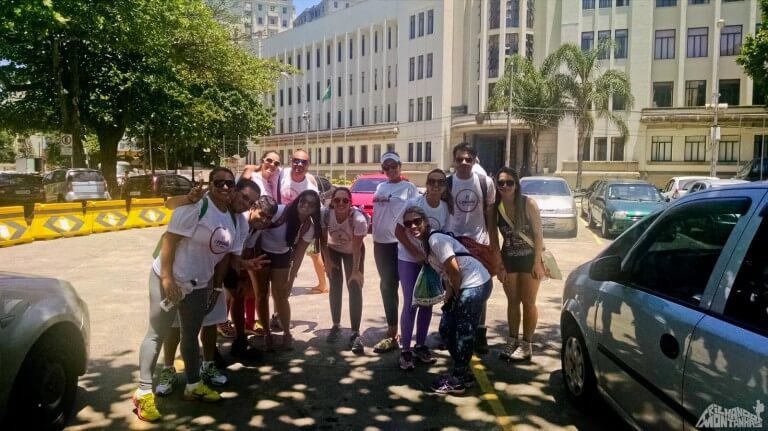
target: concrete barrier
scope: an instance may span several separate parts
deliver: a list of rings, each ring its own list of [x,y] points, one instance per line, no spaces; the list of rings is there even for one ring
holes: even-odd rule
[[[132,199],[127,223],[130,228],[159,226],[166,225],[170,221],[171,211],[164,207],[164,199],[160,198],[154,198],[152,199]]]
[[[0,207],[0,247],[12,246],[18,244],[31,242],[35,239],[24,218],[24,206],[12,206],[10,207]]]
[[[109,201],[88,201],[86,204],[86,217],[93,233],[98,233],[121,230],[129,228],[128,219],[128,213],[126,209],[126,202],[123,200],[111,200]]]
[[[31,227],[32,234],[36,240],[44,240],[65,237],[88,235],[91,233],[91,227],[87,221],[83,211],[82,203],[62,203],[44,204],[36,203],[34,208],[33,221]]]

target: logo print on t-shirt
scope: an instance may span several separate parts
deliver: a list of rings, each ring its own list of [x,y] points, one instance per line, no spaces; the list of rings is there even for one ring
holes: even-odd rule
[[[463,189],[458,192],[455,198],[455,203],[457,208],[461,211],[467,213],[471,213],[477,208],[479,200],[478,194],[474,190],[470,189]]]
[[[220,254],[225,253],[229,251],[231,246],[231,236],[230,232],[223,227],[220,226],[215,228],[210,237],[209,244],[210,249],[213,254]]]
[[[333,239],[335,244],[342,246],[348,244],[351,239],[348,233],[343,229],[336,229],[330,233]]]
[[[440,230],[438,229],[442,229],[442,227],[440,223],[436,218],[429,216],[428,219],[430,226],[430,228]]]

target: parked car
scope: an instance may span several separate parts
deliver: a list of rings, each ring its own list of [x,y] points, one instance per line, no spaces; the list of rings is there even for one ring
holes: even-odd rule
[[[606,238],[622,232],[639,220],[666,204],[666,200],[661,195],[656,187],[646,181],[636,180],[607,180],[601,183],[589,199],[587,219],[590,227],[595,228],[599,222],[601,230],[601,235]]]
[[[544,233],[563,234],[573,238],[577,235],[577,211],[573,194],[568,184],[564,179],[557,177],[550,177],[525,177],[520,180],[521,192],[535,201],[539,207],[541,220]]]
[[[582,217],[587,218],[587,212],[589,204],[589,198],[591,195],[604,180],[594,180],[591,184],[587,189],[583,189],[580,198],[580,209]]]
[[[728,186],[736,184],[748,183],[744,180],[722,179],[709,179],[707,180],[701,180],[697,181],[690,185],[688,192],[688,194],[712,188],[716,188]]]
[[[717,180],[717,177],[701,176],[681,176],[677,177],[672,177],[661,191],[662,196],[667,199],[672,200],[678,199],[688,193],[691,185],[695,182],[701,180]]]
[[[737,179],[749,181],[759,181],[768,179],[768,158],[755,158],[742,167],[732,179]]]
[[[10,173],[0,173],[0,206],[23,206],[26,218],[32,214],[35,202],[44,202],[44,190],[41,176],[34,174]]]
[[[122,189],[122,199],[126,200],[129,205],[132,198],[166,198],[172,196],[188,194],[193,186],[192,182],[184,176],[176,174],[160,173],[153,175],[140,175],[129,177],[126,181]]]
[[[768,280],[768,256],[765,246],[768,242],[768,184],[754,183],[725,188],[707,190],[691,194],[641,221],[618,238],[594,259],[576,268],[565,281],[561,318],[561,356],[564,385],[570,399],[587,409],[599,393],[637,430],[671,430],[719,428],[732,419],[754,424],[760,422],[768,395]]]
[[[73,202],[91,200],[107,200],[111,199],[105,179],[100,171],[92,169],[77,168],[75,169],[61,169],[50,172],[43,177],[43,183],[45,191],[46,202]]]
[[[0,272],[0,360],[0,429],[39,429],[62,428],[71,416],[76,396],[78,376],[85,374],[88,359],[90,334],[89,314],[87,306],[68,282],[56,279]]]

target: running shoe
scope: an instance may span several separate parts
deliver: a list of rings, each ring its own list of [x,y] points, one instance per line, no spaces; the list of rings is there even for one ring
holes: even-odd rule
[[[398,348],[397,341],[395,337],[388,337],[379,341],[374,347],[374,352],[379,353],[383,353],[387,352],[392,351]]]
[[[334,325],[330,330],[330,331],[326,339],[327,343],[333,343],[337,342],[341,335],[341,328],[338,326]]]
[[[200,381],[194,389],[192,390],[185,388],[184,395],[184,399],[190,401],[195,400],[205,402],[216,402],[221,399],[220,394],[214,390],[208,387],[204,382]]]
[[[415,366],[413,359],[413,353],[410,351],[403,351],[400,355],[399,361],[399,365],[402,370],[414,370]]]
[[[151,422],[155,422],[161,419],[161,415],[156,406],[155,401],[155,396],[151,392],[141,396],[137,396],[137,392],[134,392],[132,396],[132,401],[135,407],[135,412],[138,418],[144,421]]]
[[[361,355],[365,353],[364,346],[362,338],[359,333],[354,333],[350,338],[350,348],[352,352],[358,355]]]
[[[280,319],[279,319],[277,314],[273,314],[271,317],[270,322],[270,329],[275,332],[278,332],[283,331],[284,328],[282,326]]]
[[[213,386],[222,386],[228,383],[228,378],[218,369],[214,363],[210,363],[206,365],[201,365],[200,370],[200,376],[202,380]]]
[[[155,393],[160,396],[165,396],[170,395],[173,391],[173,387],[177,379],[177,373],[175,367],[171,366],[170,367],[166,366],[161,371],[159,381],[156,387]]]
[[[448,375],[442,375],[432,383],[431,388],[434,392],[441,394],[447,394],[460,395],[465,393],[466,389],[462,382],[452,376]]]
[[[414,354],[419,361],[426,364],[431,364],[435,363],[437,359],[434,356],[430,350],[427,346],[422,345],[420,346],[415,346],[414,350]]]

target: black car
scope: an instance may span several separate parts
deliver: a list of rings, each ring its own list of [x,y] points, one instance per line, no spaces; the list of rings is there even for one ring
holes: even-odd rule
[[[9,173],[0,173],[0,206],[24,206],[25,216],[29,217],[33,211],[35,202],[44,202],[45,198],[42,177],[35,174]]]
[[[737,179],[749,181],[759,181],[768,179],[768,158],[755,158],[742,167],[732,179]]]
[[[153,175],[141,175],[128,177],[122,189],[122,197],[129,205],[132,198],[156,198],[160,197],[165,198],[172,196],[188,194],[193,186],[192,182],[184,176],[176,174],[157,174]]]

